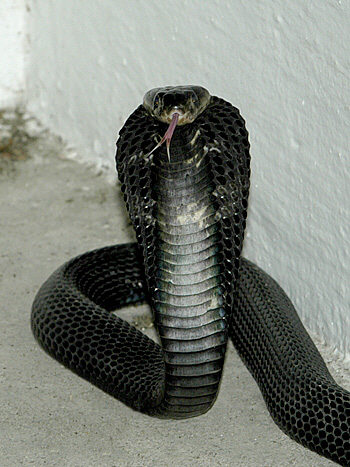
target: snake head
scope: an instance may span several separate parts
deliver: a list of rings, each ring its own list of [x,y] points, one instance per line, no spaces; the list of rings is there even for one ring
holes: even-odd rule
[[[153,117],[164,123],[170,124],[173,120],[174,114],[178,114],[177,125],[183,125],[191,123],[196,119],[199,114],[203,112],[210,102],[211,96],[207,90],[200,86],[185,85],[183,86],[173,86],[161,87],[152,89],[145,94],[143,101],[143,106],[149,113]]]

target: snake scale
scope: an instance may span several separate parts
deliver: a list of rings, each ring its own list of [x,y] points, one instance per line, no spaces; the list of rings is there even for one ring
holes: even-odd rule
[[[228,336],[232,339],[234,346],[258,384],[273,420],[289,436],[306,447],[344,466],[350,466],[350,393],[336,384],[288,298],[276,282],[258,267],[241,256],[248,202],[250,163],[248,134],[238,109],[199,86],[178,86],[152,89],[145,95],[143,103],[130,116],[121,130],[117,144],[116,164],[124,198],[137,239],[136,243],[109,246],[86,253],[70,260],[53,273],[40,289],[33,303],[31,320],[33,333],[44,350],[79,375],[136,410],[159,417],[180,419],[199,415],[208,411],[215,401],[219,388]],[[111,312],[123,306],[148,301],[161,342],[161,346]]]

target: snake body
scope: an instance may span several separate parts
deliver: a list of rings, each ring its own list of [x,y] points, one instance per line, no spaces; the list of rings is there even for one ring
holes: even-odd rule
[[[345,466],[350,464],[350,393],[336,384],[288,298],[275,281],[255,265],[241,256],[249,192],[249,143],[244,121],[235,107],[198,86],[156,88],[147,93],[143,104],[134,111],[121,130],[117,144],[117,168],[126,204],[138,243],[111,246],[89,252],[70,260],[53,273],[38,292],[32,307],[32,330],[37,340],[48,353],[75,372],[136,410],[163,418],[187,418],[205,413],[215,402],[220,382],[228,336],[258,384],[275,423],[290,437],[312,450]],[[110,312],[120,307],[148,300],[162,346]],[[168,133],[161,137],[170,122],[171,132],[178,125],[167,141],[167,151],[161,144]]]

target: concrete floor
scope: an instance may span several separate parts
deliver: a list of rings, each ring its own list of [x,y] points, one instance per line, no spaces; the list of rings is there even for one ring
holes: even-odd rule
[[[1,268],[0,272],[1,318],[0,334],[1,364],[0,430],[2,439],[0,446],[0,463],[2,467],[22,465],[27,466],[200,466],[297,466],[318,467],[335,465],[291,441],[272,422],[256,384],[240,361],[233,348],[229,347],[222,386],[217,402],[207,415],[183,421],[162,421],[135,412],[69,371],[45,354],[39,347],[31,334],[29,322],[31,304],[38,288],[53,270],[69,258],[90,249],[110,244],[128,241],[133,238],[119,189],[107,183],[103,176],[98,176],[90,169],[65,158],[65,150],[56,139],[45,136],[28,145],[29,157],[11,157],[11,153],[0,153],[1,236],[0,241]],[[333,361],[331,368],[337,381],[350,388],[350,376],[328,351],[320,348],[328,363]],[[133,308],[123,313],[128,317],[145,312],[143,307],[140,312]]]

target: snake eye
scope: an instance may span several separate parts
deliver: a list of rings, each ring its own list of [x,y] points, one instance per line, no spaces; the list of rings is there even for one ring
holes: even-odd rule
[[[158,95],[156,96],[155,97],[153,103],[153,108],[155,109],[159,106],[160,102],[160,99]]]
[[[199,99],[198,98],[197,94],[195,93],[193,93],[191,99],[193,103],[197,103]]]

